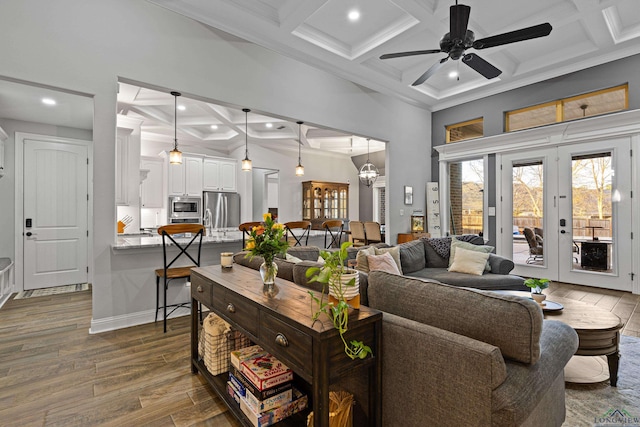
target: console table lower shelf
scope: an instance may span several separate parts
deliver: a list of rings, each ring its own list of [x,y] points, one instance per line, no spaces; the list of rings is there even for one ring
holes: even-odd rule
[[[310,310],[311,298],[307,289],[282,279],[275,279],[279,292],[274,296],[268,296],[262,293],[262,283],[258,271],[234,264],[232,269],[223,269],[218,265],[192,269],[191,279],[192,306],[191,319],[191,360],[192,372],[201,374],[225,403],[243,426],[254,426],[227,392],[228,374],[212,375],[198,355],[198,334],[201,327],[198,312],[198,302],[222,318],[252,341],[271,353],[294,371],[296,383],[309,398],[309,409],[278,422],[277,426],[306,426],[306,420],[310,410],[314,410],[314,427],[329,427],[329,389],[347,378],[356,380],[346,382],[356,389],[347,391],[353,393],[357,403],[354,413],[354,425],[381,426],[381,330],[382,313],[364,306],[350,313],[347,341],[354,339],[361,340],[372,349],[373,356],[362,360],[352,360],[346,356],[341,338],[328,318],[311,321]]]

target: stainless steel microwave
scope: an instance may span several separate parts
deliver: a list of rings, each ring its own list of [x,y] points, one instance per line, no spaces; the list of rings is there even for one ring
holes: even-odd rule
[[[202,202],[201,197],[170,196],[169,199],[169,223],[176,222],[173,220],[182,219],[189,219],[195,222],[201,222],[202,214],[201,210]],[[187,221],[178,221],[182,223]]]

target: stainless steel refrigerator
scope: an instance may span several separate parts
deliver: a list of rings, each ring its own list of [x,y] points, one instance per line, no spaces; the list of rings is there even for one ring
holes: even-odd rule
[[[224,231],[237,230],[240,223],[240,197],[238,193],[218,192],[211,192],[205,191],[203,194],[203,225],[210,231]]]

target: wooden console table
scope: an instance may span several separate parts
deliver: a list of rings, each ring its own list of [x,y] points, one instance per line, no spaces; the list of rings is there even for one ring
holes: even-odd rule
[[[344,338],[361,340],[373,350],[373,356],[363,360],[352,360],[347,357],[340,337],[330,320],[324,316],[312,323],[310,307],[311,300],[307,289],[277,277],[276,282],[279,292],[273,297],[265,296],[262,291],[263,286],[258,271],[234,264],[232,269],[223,269],[218,265],[196,268],[192,269],[191,282],[192,305],[191,318],[191,361],[193,373],[200,372],[241,423],[248,427],[252,425],[226,390],[227,373],[215,376],[208,371],[198,354],[198,334],[200,325],[197,307],[199,302],[208,308],[286,364],[306,383],[316,427],[329,427],[329,387],[343,376],[358,371],[368,376],[367,412],[363,416],[367,418],[362,425],[354,421],[354,425],[381,426],[381,342],[382,312],[363,306],[349,315],[349,331]],[[297,426],[306,425],[307,410],[281,421],[278,425],[287,426]]]

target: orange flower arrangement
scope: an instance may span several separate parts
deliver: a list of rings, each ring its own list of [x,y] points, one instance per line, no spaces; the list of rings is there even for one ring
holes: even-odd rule
[[[251,257],[258,255],[263,257],[268,266],[273,262],[274,257],[278,254],[284,255],[288,247],[288,243],[285,238],[285,232],[283,224],[275,222],[272,218],[270,212],[263,214],[264,224],[252,228],[250,232],[250,236],[246,243],[245,250],[248,251]]]

